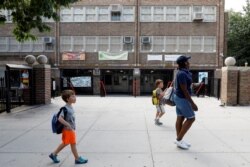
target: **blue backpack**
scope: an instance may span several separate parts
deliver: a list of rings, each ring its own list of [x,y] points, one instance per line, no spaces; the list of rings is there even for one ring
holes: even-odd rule
[[[62,111],[64,112],[64,118],[65,120],[67,115],[67,111],[66,107],[62,107],[59,111],[59,112],[53,115],[52,120],[52,132],[57,134],[61,134],[64,127],[64,126],[58,119]]]

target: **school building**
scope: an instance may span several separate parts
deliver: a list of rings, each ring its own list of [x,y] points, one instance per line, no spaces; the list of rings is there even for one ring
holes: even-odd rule
[[[100,87],[105,89],[106,94],[132,94],[140,95],[150,93],[154,87],[154,81],[159,78],[163,79],[166,84],[173,79],[174,70],[176,69],[175,61],[178,56],[183,54],[191,56],[191,69],[193,73],[194,81],[198,82],[200,72],[206,72],[209,78],[213,78],[215,70],[223,66],[223,55],[226,54],[225,39],[225,26],[226,19],[224,9],[225,0],[123,0],[84,0],[76,3],[67,8],[62,8],[59,12],[61,18],[59,22],[55,22],[51,20],[43,19],[51,26],[51,31],[47,33],[41,33],[35,32],[38,37],[38,41],[28,41],[24,43],[18,43],[12,35],[13,26],[11,19],[10,11],[2,11],[1,14],[6,16],[8,22],[4,25],[0,25],[0,61],[1,75],[3,75],[5,64],[24,64],[24,57],[28,55],[46,55],[52,68],[52,78],[56,80],[56,86],[58,90],[74,87],[78,94],[100,94]]]

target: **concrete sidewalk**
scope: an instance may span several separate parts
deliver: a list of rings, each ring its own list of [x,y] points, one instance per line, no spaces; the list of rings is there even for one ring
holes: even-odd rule
[[[165,124],[160,127],[154,125],[155,108],[151,103],[151,97],[109,97],[79,96],[75,105],[77,126],[78,150],[80,154],[89,158],[89,163],[84,165],[78,165],[76,166],[97,167],[233,167],[250,166],[250,107],[219,107],[220,102],[213,98],[194,98],[200,108],[197,114],[197,120],[194,125],[184,139],[193,144],[189,151],[179,150],[173,142],[175,138],[175,128],[174,128],[176,116],[174,107],[165,106],[167,113],[161,121]],[[61,136],[52,134],[50,121],[53,114],[64,104],[60,98],[53,100],[52,104],[31,109],[21,112],[0,115],[0,167],[38,167],[55,166],[70,167],[74,166],[74,159],[69,148],[65,149],[59,156],[61,164],[53,164],[48,156],[57,146],[61,140]]]

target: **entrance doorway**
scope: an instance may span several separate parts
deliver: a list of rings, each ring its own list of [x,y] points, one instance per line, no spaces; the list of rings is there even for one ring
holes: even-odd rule
[[[168,83],[172,81],[173,79],[173,70],[155,70],[151,69],[153,70],[141,70],[141,94],[144,95],[150,94],[153,92],[151,91],[155,89],[155,80],[160,79],[162,79],[164,82],[164,90],[167,87]]]
[[[101,73],[101,80],[103,81],[106,91],[107,94],[131,94],[132,96],[133,71],[134,70],[121,69],[123,70],[111,70],[107,69],[109,70],[102,70]]]

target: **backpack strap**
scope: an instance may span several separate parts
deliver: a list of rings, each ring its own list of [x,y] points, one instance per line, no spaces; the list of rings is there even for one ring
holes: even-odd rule
[[[57,117],[58,119],[62,111],[64,112],[64,120],[67,116],[67,108],[65,107],[61,107],[57,115]]]

